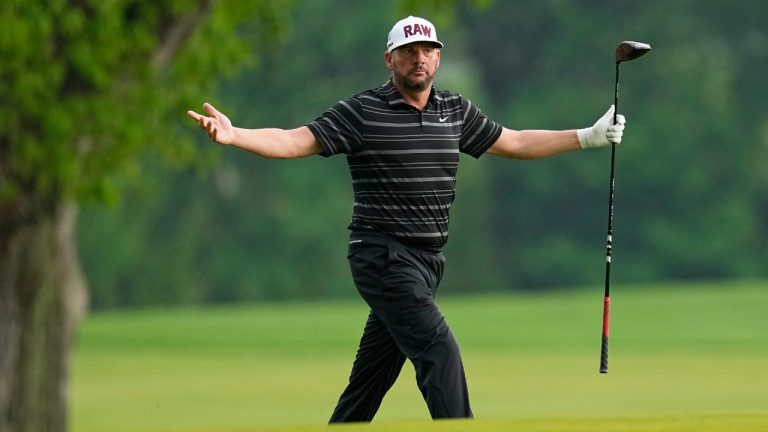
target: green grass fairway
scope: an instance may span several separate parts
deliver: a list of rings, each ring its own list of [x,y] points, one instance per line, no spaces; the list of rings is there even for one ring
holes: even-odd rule
[[[663,431],[686,432],[711,432],[728,431],[751,432],[765,431],[768,424],[768,414],[740,414],[734,415],[671,416],[655,417],[591,418],[568,418],[537,420],[456,420],[432,422],[395,422],[366,425],[355,424],[351,425],[302,427],[279,427],[260,429],[260,431],[275,432],[344,432],[353,431],[380,432],[501,432],[655,432]]]
[[[616,287],[612,300],[610,373],[598,374],[602,292],[577,291],[538,296],[506,295],[440,299],[440,304],[462,348],[476,420],[431,422],[414,380],[413,368],[407,365],[371,426],[335,427],[330,430],[411,431],[667,431],[767,431],[768,424],[768,282],[754,282]],[[285,431],[329,430],[325,423],[345,383],[368,310],[361,301],[238,306],[206,309],[175,309],[90,315],[82,327],[73,360],[71,429],[75,432],[181,432],[274,430]]]

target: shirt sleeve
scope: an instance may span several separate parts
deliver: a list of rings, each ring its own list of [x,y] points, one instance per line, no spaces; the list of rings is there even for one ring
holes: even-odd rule
[[[352,154],[360,148],[363,140],[363,127],[362,106],[358,99],[350,98],[338,102],[307,126],[320,144],[322,148],[321,156],[328,157],[341,153]]]
[[[502,127],[500,125],[486,117],[482,112],[467,99],[462,99],[463,127],[459,145],[461,152],[468,154],[474,158],[478,158],[486,152],[498,139],[502,131]]]

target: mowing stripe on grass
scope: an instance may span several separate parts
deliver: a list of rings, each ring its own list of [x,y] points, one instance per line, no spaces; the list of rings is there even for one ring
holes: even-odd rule
[[[555,432],[733,432],[765,432],[768,428],[768,412],[766,413],[738,413],[680,416],[598,418],[570,418],[507,420],[452,420],[409,422],[400,422],[322,426],[309,426],[254,428],[190,430],[182,432],[256,432],[264,432],[349,432],[353,431],[370,432]]]

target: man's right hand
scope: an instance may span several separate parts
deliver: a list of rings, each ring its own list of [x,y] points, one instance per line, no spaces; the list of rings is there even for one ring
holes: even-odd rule
[[[206,131],[212,141],[225,145],[234,144],[235,138],[235,129],[232,125],[228,117],[219,111],[209,103],[204,103],[203,108],[209,115],[208,117],[191,110],[190,109],[187,113],[191,118],[198,122],[201,128]]]

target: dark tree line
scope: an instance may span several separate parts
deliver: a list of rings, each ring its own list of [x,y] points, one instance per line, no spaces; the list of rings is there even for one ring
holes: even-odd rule
[[[653,55],[622,68],[621,109],[629,119],[625,142],[618,148],[613,277],[617,283],[677,279],[766,277],[768,201],[768,121],[763,107],[768,83],[763,76],[768,60],[768,34],[764,27],[768,12],[761,2],[585,2],[553,1],[496,2],[485,8],[465,7],[451,19],[438,18],[438,31],[446,46],[436,86],[464,93],[494,119],[513,129],[588,127],[613,101],[613,50],[620,40],[635,39],[653,44]],[[119,208],[88,207],[80,220],[81,249],[93,289],[92,306],[99,308],[160,304],[354,296],[345,261],[346,227],[351,210],[351,189],[344,158],[270,162],[211,144],[193,134],[196,145],[215,156],[206,166],[174,171],[144,160],[148,180],[128,189]],[[442,292],[463,293],[493,290],[524,290],[601,285],[607,210],[609,152],[596,149],[540,161],[506,161],[487,157],[462,160],[447,256],[450,260]],[[360,9],[356,2],[304,2],[298,5],[282,41],[264,48],[255,65],[245,67],[235,79],[222,81],[218,93],[198,93],[198,99],[219,103],[238,125],[250,127],[294,127],[309,122],[339,99],[384,82],[389,76],[382,59],[387,32],[397,17],[390,5],[377,3]],[[195,129],[180,114],[177,127]],[[243,35],[255,31],[256,26],[244,26]],[[105,236],[109,238],[109,254],[103,249]]]

